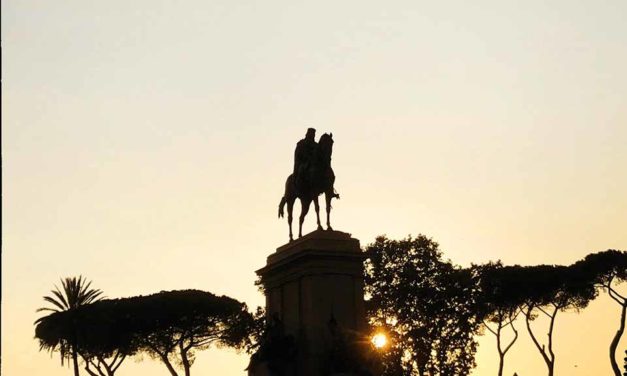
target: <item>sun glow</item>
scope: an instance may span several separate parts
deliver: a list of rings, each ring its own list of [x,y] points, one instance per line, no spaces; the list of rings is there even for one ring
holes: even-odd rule
[[[377,333],[379,334],[375,334],[372,338],[372,342],[375,347],[375,348],[379,349],[383,347],[387,344],[387,337],[382,333]]]

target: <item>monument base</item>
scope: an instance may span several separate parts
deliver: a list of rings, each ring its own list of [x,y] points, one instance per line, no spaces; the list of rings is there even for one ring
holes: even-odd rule
[[[257,271],[266,295],[266,311],[269,318],[278,319],[286,336],[293,337],[296,347],[294,364],[288,368],[290,374],[309,376],[326,375],[341,371],[335,363],[344,361],[338,359],[338,352],[346,352],[346,349],[338,349],[339,343],[349,341],[345,345],[352,349],[353,342],[368,343],[363,294],[363,263],[365,256],[360,247],[359,240],[352,238],[350,234],[337,231],[317,230],[280,247],[268,257],[266,266]]]

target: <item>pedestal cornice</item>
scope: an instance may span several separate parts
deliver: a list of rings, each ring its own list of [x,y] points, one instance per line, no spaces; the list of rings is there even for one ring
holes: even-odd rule
[[[255,272],[264,279],[270,279],[278,273],[285,277],[296,277],[309,274],[343,274],[362,275],[361,263],[365,259],[365,255],[361,250],[359,240],[352,238],[350,234],[338,231],[317,230],[277,248],[276,252],[268,256],[266,266]],[[360,267],[354,268],[349,265],[357,265]]]

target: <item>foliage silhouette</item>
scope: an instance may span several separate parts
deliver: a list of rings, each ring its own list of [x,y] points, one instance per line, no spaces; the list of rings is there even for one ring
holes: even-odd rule
[[[36,336],[40,342],[51,343],[64,340],[74,334],[77,340],[77,351],[85,363],[85,370],[91,375],[102,375],[113,376],[126,357],[135,353],[138,349],[133,340],[133,333],[123,316],[124,312],[120,308],[124,300],[102,300],[91,304],[80,307],[72,311],[51,314],[40,321],[36,328]]]
[[[511,277],[519,281],[517,288],[525,301],[521,312],[524,314],[526,327],[531,339],[546,365],[549,376],[553,376],[554,372],[556,355],[554,351],[554,343],[553,334],[557,313],[569,310],[579,310],[585,308],[591,300],[595,298],[596,292],[592,285],[578,275],[570,268],[565,266],[543,265],[535,266],[513,266],[508,268]],[[549,318],[549,325],[546,344],[541,344],[530,323],[541,314]]]
[[[297,347],[294,335],[285,334],[284,325],[276,312],[268,319],[264,316],[256,315],[255,336],[257,341],[248,366],[246,369],[252,375],[258,374],[285,375],[295,373],[295,363],[297,352]],[[257,314],[264,313],[258,309]]]
[[[245,304],[231,298],[196,290],[161,292],[153,295],[111,300],[103,300],[77,309],[72,312],[54,313],[40,321],[36,329],[36,336],[42,343],[52,343],[65,340],[71,335],[70,327],[77,328],[77,349],[83,358],[90,375],[113,375],[125,357],[142,351],[162,361],[172,376],[179,376],[175,367],[181,367],[186,376],[190,375],[196,352],[212,345],[232,347],[238,349],[244,348],[249,342],[248,338],[253,320]]]
[[[78,308],[101,299],[102,295],[102,290],[90,288],[91,283],[79,276],[80,277],[67,277],[61,280],[61,289],[55,285],[55,289],[51,291],[53,295],[42,297],[46,302],[50,303],[54,307],[43,307],[36,310],[38,312],[42,312],[49,311],[54,313],[69,312],[70,315]],[[73,371],[75,376],[79,375],[78,363],[77,340],[76,328],[72,325],[74,321],[69,321],[67,335],[62,339],[47,341],[40,341],[40,350],[59,351],[62,365],[65,359],[71,357],[73,365]],[[45,322],[47,317],[41,317],[34,324]]]
[[[517,287],[518,281],[510,279],[509,268],[504,268],[500,262],[495,263],[490,263],[477,267],[480,276],[479,281],[479,288],[481,292],[479,299],[479,310],[478,314],[483,321],[484,327],[492,334],[496,337],[497,349],[499,357],[498,376],[502,376],[505,362],[505,357],[507,353],[518,339],[518,332],[514,325],[514,321],[518,317],[523,301],[523,297],[521,296]],[[509,327],[515,336],[508,342],[504,344],[503,332]],[[493,329],[490,324],[497,325]]]
[[[480,323],[477,319],[477,291],[476,271],[472,269],[462,269],[443,259],[437,243],[423,235],[398,241],[381,236],[366,248],[367,256],[365,271],[366,292],[370,297],[367,306],[371,324],[388,328],[396,339],[384,362],[388,375],[397,374],[399,363],[404,375],[467,375],[475,365],[474,358],[477,344],[473,336],[479,328]]]
[[[618,364],[616,360],[616,353],[618,345],[625,329],[627,309],[627,298],[619,293],[614,285],[627,280],[627,252],[615,250],[606,250],[608,251],[591,254],[587,256],[582,260],[574,264],[572,268],[577,275],[583,280],[587,281],[602,290],[607,291],[608,296],[620,306],[621,311],[619,327],[610,344],[609,352],[610,362],[615,376],[621,376],[621,372]]]
[[[210,293],[196,290],[163,292],[145,297],[135,298],[131,307],[131,315],[134,319],[133,327],[137,329],[136,338],[139,348],[163,362],[172,376],[177,376],[175,365],[182,367],[186,376],[190,376],[190,370],[195,358],[195,351],[207,348],[212,344],[237,348],[244,346],[248,329],[240,324],[249,322],[248,312],[245,304],[225,296],[217,296]]]
[[[616,348],[624,331],[627,306],[627,299],[618,293],[613,283],[627,280],[627,252],[611,250],[591,255],[570,266],[541,265],[533,266],[504,266],[498,261],[463,269],[443,260],[438,244],[423,235],[398,241],[381,236],[366,248],[365,279],[369,319],[374,326],[383,328],[394,341],[383,357],[384,375],[466,375],[474,365],[475,341],[472,336],[479,333],[479,323],[496,337],[499,357],[498,375],[502,376],[506,355],[520,336],[513,322],[522,313],[528,333],[546,365],[549,376],[554,374],[556,356],[553,335],[556,319],[559,312],[584,309],[597,295],[599,289],[605,290],[622,308],[619,328],[610,345],[612,366],[616,376],[620,376],[620,371],[615,359]],[[546,316],[548,320],[546,343],[542,343],[532,322],[539,316]],[[507,342],[503,336],[506,329],[510,329],[513,335]]]

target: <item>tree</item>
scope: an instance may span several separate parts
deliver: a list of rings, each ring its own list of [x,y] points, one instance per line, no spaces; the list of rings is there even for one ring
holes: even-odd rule
[[[163,362],[173,376],[178,376],[176,366],[182,367],[186,376],[190,376],[190,369],[194,361],[196,351],[204,349],[213,344],[239,349],[250,345],[252,328],[256,323],[245,304],[231,298],[196,290],[161,292],[153,295],[100,301],[78,307],[70,311],[56,312],[40,320],[35,331],[40,343],[50,346],[74,340],[76,353],[82,357],[85,363],[85,370],[92,376],[113,376],[122,363],[127,357],[143,351]]]
[[[510,267],[504,268],[500,262],[496,263],[490,263],[477,267],[480,277],[480,282],[479,315],[483,322],[484,327],[492,334],[496,337],[497,349],[499,356],[498,376],[502,376],[503,372],[506,355],[518,338],[518,332],[514,325],[514,321],[519,315],[522,302],[518,287],[518,281],[511,278]],[[504,343],[503,332],[508,326],[514,335],[510,342]],[[490,324],[497,325],[493,329]]]
[[[37,312],[46,311],[57,313],[65,311],[73,311],[82,306],[96,301],[101,298],[102,291],[98,289],[90,289],[91,281],[87,282],[82,276],[77,277],[68,277],[61,280],[62,290],[55,285],[55,290],[52,290],[52,296],[44,296],[44,300],[54,307],[44,307],[37,309]],[[62,340],[49,342],[45,341],[40,341],[40,350],[58,351],[60,352],[62,364],[64,359],[71,357],[73,362],[74,376],[79,376],[78,362],[77,343],[76,333],[72,331],[71,335]],[[39,324],[49,316],[37,320],[34,324]]]
[[[40,321],[35,330],[36,336],[41,343],[51,343],[68,342],[71,337],[76,339],[76,352],[83,359],[86,371],[92,376],[113,376],[126,357],[136,352],[137,348],[133,341],[133,332],[125,322],[123,310],[119,309],[121,300],[101,300],[96,302],[78,307],[70,311],[56,312],[44,318]]]
[[[580,278],[590,282],[600,289],[607,291],[610,298],[620,306],[621,311],[619,327],[610,344],[609,355],[612,368],[615,376],[621,376],[621,372],[618,364],[616,360],[616,351],[621,338],[624,332],[625,328],[627,309],[627,297],[619,293],[614,284],[627,281],[627,252],[615,250],[606,250],[608,251],[591,254],[587,256],[582,260],[574,264],[573,268]]]
[[[132,315],[136,318],[133,325],[137,331],[136,337],[140,348],[163,362],[172,376],[178,376],[175,366],[183,367],[185,376],[189,376],[191,367],[195,359],[195,351],[208,348],[212,344],[240,349],[246,345],[249,329],[249,324],[253,322],[245,304],[225,296],[217,296],[210,293],[196,290],[163,292],[145,297],[137,297]]]
[[[367,303],[371,324],[389,328],[397,340],[390,351],[401,357],[403,374],[434,375],[467,375],[475,365],[474,358],[477,344],[473,336],[479,327],[476,317],[476,272],[472,269],[462,269],[443,259],[437,243],[423,235],[398,241],[381,236],[366,248],[367,256],[365,271],[366,293],[371,297]]]
[[[510,270],[511,276],[522,283],[518,287],[524,298],[524,306],[523,311],[527,330],[535,346],[541,355],[547,367],[548,375],[553,376],[556,356],[554,350],[553,334],[556,318],[559,312],[573,309],[578,310],[585,308],[596,295],[593,285],[575,270],[566,266],[543,265],[522,267],[516,266]],[[542,344],[532,328],[531,322],[541,314],[549,318],[549,325],[546,344]]]

